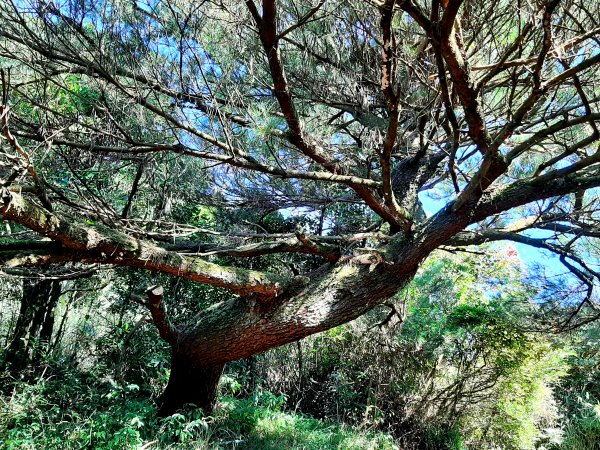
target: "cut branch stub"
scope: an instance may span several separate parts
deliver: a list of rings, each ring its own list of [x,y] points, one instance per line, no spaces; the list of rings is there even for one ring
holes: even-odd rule
[[[178,336],[176,331],[171,326],[168,320],[165,306],[163,300],[164,290],[162,286],[150,286],[146,291],[148,298],[148,307],[152,316],[153,321],[159,332],[160,337],[172,346],[176,344]]]

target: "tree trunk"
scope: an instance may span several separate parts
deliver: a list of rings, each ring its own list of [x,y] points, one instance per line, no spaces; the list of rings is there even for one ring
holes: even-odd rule
[[[44,318],[39,333],[39,342],[31,362],[35,364],[39,363],[44,356],[49,354],[51,345],[52,337],[54,331],[55,319],[55,312],[61,293],[60,281],[53,280],[55,281],[51,281],[51,288],[46,303]]]
[[[186,404],[194,404],[204,410],[207,414],[211,412],[214,406],[216,399],[218,381],[224,368],[224,364],[204,365],[199,361],[195,361],[187,355],[184,355],[173,352],[171,360],[171,371],[168,383],[161,399],[161,404],[158,413],[159,417],[165,417],[173,414]]]
[[[394,294],[413,278],[417,265],[399,267],[383,263],[373,267],[359,263],[340,264],[314,276],[315,282],[308,287],[301,287],[286,295],[265,301],[254,298],[236,298],[216,304],[203,311],[189,322],[187,326],[174,327],[168,322],[162,299],[162,289],[156,286],[149,289],[149,307],[160,334],[172,347],[171,375],[162,399],[159,415],[164,416],[174,413],[186,403],[193,403],[203,408],[206,413],[210,413],[215,403],[217,384],[224,365],[229,362],[245,358],[345,323],[365,313]]]
[[[19,315],[16,325],[5,353],[5,366],[12,371],[21,371],[41,357],[50,340],[54,323],[54,310],[60,296],[60,285],[59,281],[43,280],[24,280]]]

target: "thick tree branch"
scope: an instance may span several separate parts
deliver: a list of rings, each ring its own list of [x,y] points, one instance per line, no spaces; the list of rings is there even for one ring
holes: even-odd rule
[[[396,143],[399,123],[399,100],[394,88],[395,80],[395,67],[397,63],[394,59],[395,41],[392,30],[392,24],[395,0],[387,0],[385,4],[380,10],[380,24],[383,42],[382,51],[382,64],[381,89],[387,103],[389,113],[387,129],[383,144],[383,148],[380,154],[380,159],[383,187],[383,197],[386,208],[402,218],[402,227],[405,233],[409,232],[412,225],[412,219],[408,211],[403,211],[395,201],[392,183],[392,174],[391,155]],[[392,233],[397,231],[397,224],[392,224]]]
[[[86,224],[83,220],[72,217],[66,218],[50,212],[36,205],[22,195],[4,190],[0,202],[0,212],[5,220],[11,220],[52,239],[64,248],[81,255],[82,260],[140,268],[170,274],[227,289],[242,295],[253,293],[264,296],[275,296],[284,289],[289,280],[278,275],[230,267],[226,267],[166,250],[151,243],[136,239],[126,234],[98,224]]]
[[[268,61],[270,73],[274,86],[273,92],[277,100],[289,128],[290,140],[299,151],[334,174],[343,174],[344,170],[338,162],[332,159],[319,147],[313,143],[310,143],[302,128],[291,94],[283,65],[280,58],[279,44],[277,26],[277,12],[275,0],[263,0],[263,14],[260,18],[253,1],[245,2],[256,22],[259,31],[259,35]],[[372,210],[378,214],[393,227],[399,227],[403,220],[396,210],[380,201],[372,190],[363,185],[348,185],[363,199]]]
[[[576,191],[600,186],[600,167],[597,163],[600,162],[600,151],[592,159],[597,162],[578,171],[574,171],[572,166],[562,169],[552,171],[544,176],[528,180],[516,181],[507,186],[492,193],[481,201],[473,211],[469,223],[476,223],[490,216],[536,201],[576,192]]]
[[[442,2],[444,7],[444,12],[442,18],[440,22],[440,30],[442,38],[445,39],[449,37],[453,30],[458,14],[458,12],[464,0],[446,0]]]

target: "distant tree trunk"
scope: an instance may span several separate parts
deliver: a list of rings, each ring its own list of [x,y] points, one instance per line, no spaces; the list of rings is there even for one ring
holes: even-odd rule
[[[50,342],[54,326],[54,311],[60,296],[60,282],[53,280],[31,280],[25,279],[23,283],[23,290],[18,318],[12,335],[5,353],[5,368],[16,372],[21,371],[32,364],[39,361]]]
[[[61,294],[60,281],[51,281],[51,285],[50,294],[46,305],[44,317],[39,335],[39,350],[41,351],[36,353],[36,357],[40,357],[50,348],[55,322],[55,313],[57,304]]]

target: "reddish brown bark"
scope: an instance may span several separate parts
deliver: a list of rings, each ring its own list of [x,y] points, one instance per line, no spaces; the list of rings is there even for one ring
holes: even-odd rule
[[[165,321],[159,320],[161,335],[176,335],[171,342],[172,350],[171,376],[162,398],[160,415],[170,415],[187,403],[193,403],[210,412],[214,404],[218,380],[223,367],[228,362],[245,358],[345,323],[363,314],[394,294],[411,280],[419,262],[415,257],[410,264],[398,265],[383,261],[373,268],[357,260],[344,262],[320,275],[315,274],[315,281],[310,288],[298,288],[267,302],[257,300],[253,298],[233,299],[214,305],[190,320],[188,326],[165,329]]]

